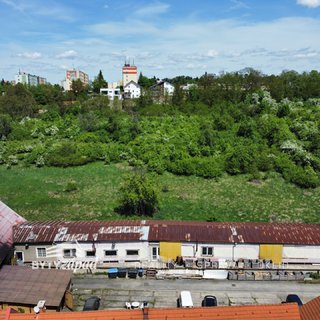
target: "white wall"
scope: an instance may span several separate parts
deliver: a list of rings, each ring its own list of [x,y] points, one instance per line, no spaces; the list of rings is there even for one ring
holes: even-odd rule
[[[167,82],[164,82],[164,91],[165,95],[167,93],[168,95],[172,95],[174,91],[174,86]]]
[[[314,260],[315,262],[319,261],[320,263],[320,247],[318,246],[306,246],[288,245],[284,245],[283,248],[283,258],[286,259],[307,259]]]
[[[116,98],[120,100],[122,99],[122,96],[119,88],[100,88],[100,94],[103,95],[107,96],[109,99],[110,100],[114,100]]]
[[[241,258],[252,259],[259,259],[259,245],[241,244],[236,244],[235,246],[232,244],[223,244],[201,243],[196,244],[194,243],[190,243],[186,244],[182,244],[182,256],[188,257],[203,258],[205,257],[210,258],[210,256],[202,256],[202,247],[213,247],[213,256],[211,257],[223,259],[236,260]]]
[[[130,98],[139,98],[141,94],[141,88],[136,85],[132,83],[128,84],[124,89],[125,94],[126,93],[130,93]]]

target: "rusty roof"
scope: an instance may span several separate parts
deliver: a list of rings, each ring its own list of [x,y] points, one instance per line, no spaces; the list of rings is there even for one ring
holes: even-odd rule
[[[23,222],[26,221],[25,219],[20,216],[14,211],[2,202],[0,200],[0,265],[7,255],[13,242],[13,237],[12,228],[13,226]]]
[[[313,245],[320,244],[320,224],[305,224],[283,223],[267,223],[245,222],[216,222],[166,221],[154,221],[150,223],[149,241],[181,241],[217,243],[254,243],[277,244],[298,244]]]
[[[85,221],[61,222],[57,221],[41,222],[26,222],[14,227],[14,243],[37,243],[41,242],[46,243],[72,241],[142,241],[168,241],[191,242],[222,243],[251,243],[274,244],[320,245],[320,224],[274,223],[238,222],[207,222],[185,221],[121,220],[117,221]]]
[[[67,270],[47,269],[40,269],[34,270],[29,267],[15,266],[10,266],[4,265],[0,270],[0,302],[7,303],[29,305],[37,305],[39,300],[46,300],[46,305],[49,307],[59,307],[60,304],[69,285],[71,280],[72,272]]]
[[[63,222],[59,221],[37,222],[26,222],[14,228],[14,243],[37,242],[42,242],[44,243],[78,241],[78,242],[93,241],[133,241],[148,240],[149,226],[146,225],[144,221],[134,220],[124,220],[120,221],[81,221]]]
[[[118,320],[177,320],[182,319],[223,320],[296,320],[300,320],[299,308],[297,304],[283,304],[281,305],[264,305],[223,307],[205,308],[156,308],[141,310],[110,310],[86,312],[61,312],[57,313],[53,312],[40,313],[36,320],[103,320],[107,319]],[[34,320],[34,314],[10,314],[6,320]]]
[[[301,315],[301,319],[304,320],[319,320],[320,318],[320,297],[318,297],[314,299],[303,305],[300,309]]]

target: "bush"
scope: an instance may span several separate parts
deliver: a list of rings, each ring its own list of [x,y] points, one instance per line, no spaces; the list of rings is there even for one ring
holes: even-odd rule
[[[10,133],[11,133],[12,129],[12,118],[7,114],[0,114],[0,139],[2,139],[7,138]]]
[[[195,175],[206,178],[216,178],[222,175],[224,168],[224,164],[222,158],[218,157],[213,157],[203,158],[197,157],[191,158],[185,158],[172,163],[168,163],[169,171],[176,174],[181,175]]]
[[[284,179],[297,185],[303,188],[315,188],[320,185],[320,181],[318,176],[311,166],[308,166],[304,168],[296,165],[291,161],[287,155],[279,155],[275,160],[276,170],[283,174]]]
[[[78,190],[78,186],[76,181],[72,180],[70,181],[68,181],[64,190],[66,192],[71,192],[76,191]]]
[[[141,173],[137,173],[129,175],[125,178],[124,182],[119,191],[120,195],[119,202],[119,206],[114,210],[120,214],[129,215],[140,215],[152,216],[159,208],[158,195],[151,181],[147,178],[145,174]]]
[[[234,175],[244,173],[252,173],[257,168],[257,164],[255,162],[255,158],[256,154],[254,148],[249,146],[239,145],[237,147],[228,154],[226,158],[225,165],[226,171],[230,174]]]
[[[64,167],[82,165],[87,163],[91,161],[87,158],[88,157],[82,155],[74,144],[70,142],[63,142],[63,143],[56,145],[54,145],[47,156],[47,163],[52,166]]]

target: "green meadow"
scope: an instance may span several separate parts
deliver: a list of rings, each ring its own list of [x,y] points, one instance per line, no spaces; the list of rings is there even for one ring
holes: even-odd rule
[[[279,174],[271,173],[260,180],[249,181],[249,175],[230,176],[226,174],[217,179],[206,179],[194,176],[178,176],[166,172],[161,175],[148,173],[153,181],[159,194],[160,210],[154,215],[153,219],[188,220],[226,221],[273,221],[306,222],[314,223],[319,221],[319,210],[320,188],[312,189],[303,189],[285,181]],[[118,198],[120,185],[126,175],[132,168],[125,163],[106,165],[101,162],[96,162],[82,166],[62,168],[52,167],[41,167],[43,168],[12,166],[9,170],[4,166],[0,166],[0,199],[21,215],[30,220],[100,220],[123,219],[128,218],[114,212]],[[142,217],[129,217],[138,219]]]

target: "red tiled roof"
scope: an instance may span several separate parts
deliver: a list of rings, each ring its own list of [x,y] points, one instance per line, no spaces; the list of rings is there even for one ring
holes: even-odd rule
[[[301,315],[301,319],[304,320],[319,320],[320,318],[320,297],[318,297],[314,299],[303,305],[300,309]]]
[[[2,261],[6,256],[13,242],[13,235],[12,228],[13,226],[23,222],[26,221],[25,219],[20,216],[10,208],[2,202],[0,200],[0,265]]]
[[[209,320],[301,320],[298,304],[282,304],[280,305],[267,305],[245,306],[225,307],[203,308],[173,308],[169,309],[165,308],[159,308],[140,310],[111,310],[88,312],[62,312],[56,313],[48,312],[39,314],[37,320],[103,320],[107,319],[118,320],[173,320],[186,319],[190,320],[194,319]],[[8,320],[33,320],[35,315],[19,314],[12,314]]]
[[[80,241],[137,241],[141,240],[158,241],[183,241],[221,243],[250,243],[316,245],[320,245],[320,224],[269,223],[258,223],[250,222],[244,223],[220,222],[162,221],[153,221],[121,220],[119,221],[95,221],[61,222],[56,221],[42,222],[26,222],[14,228],[14,243],[49,242],[47,243],[76,240]]]

